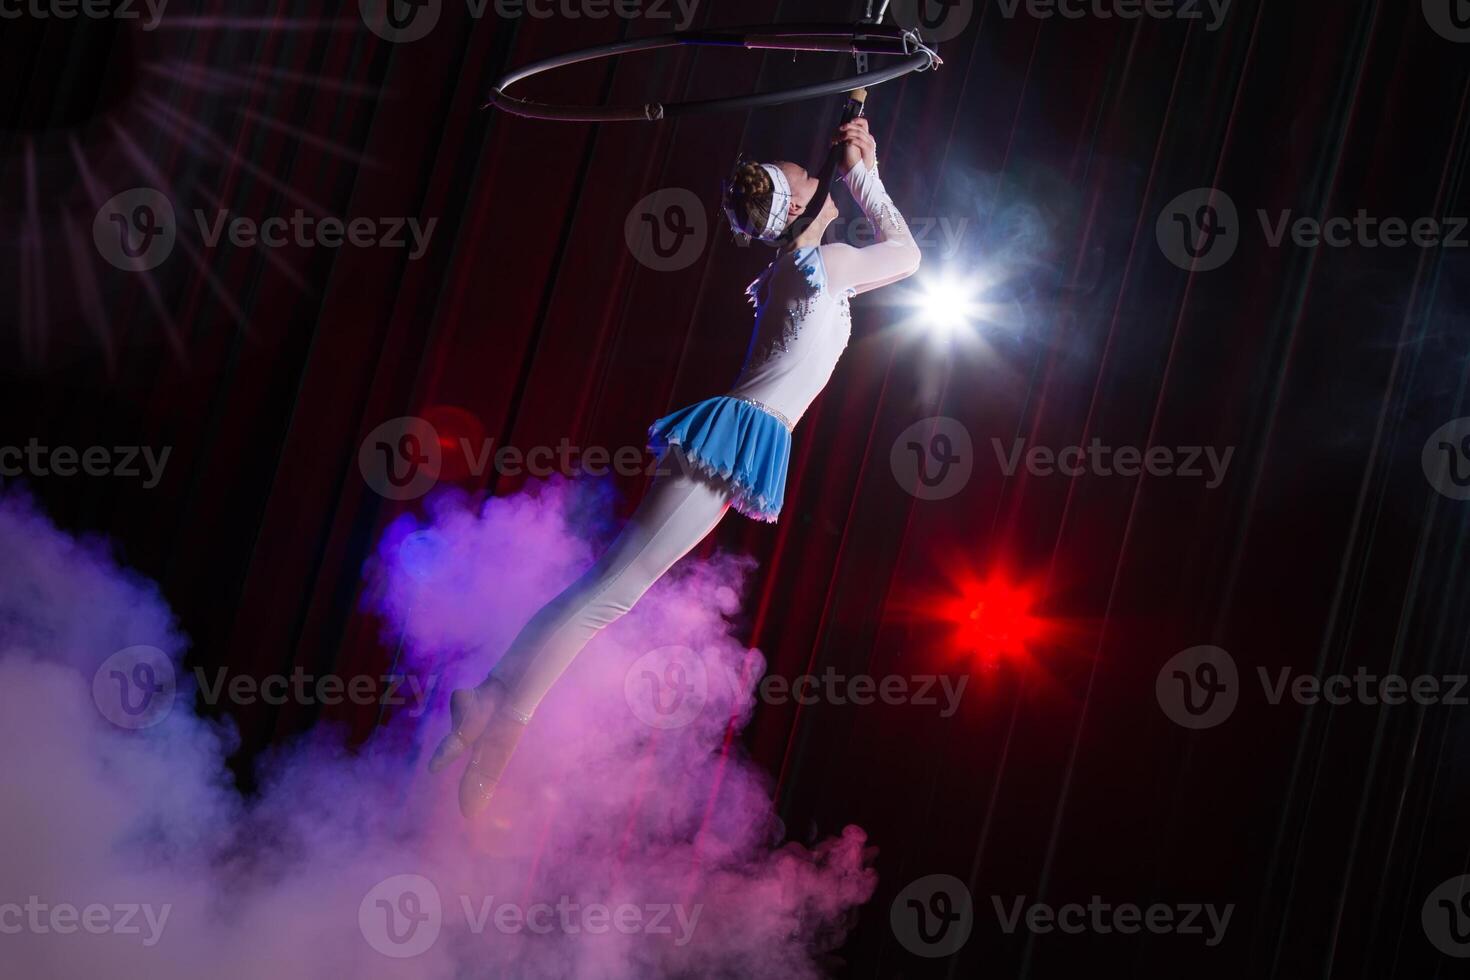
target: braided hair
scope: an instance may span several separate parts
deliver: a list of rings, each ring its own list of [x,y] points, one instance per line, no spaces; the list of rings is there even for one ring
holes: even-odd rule
[[[756,238],[767,224],[773,200],[774,190],[772,179],[759,162],[740,158],[725,184],[722,205],[736,232],[751,238]]]

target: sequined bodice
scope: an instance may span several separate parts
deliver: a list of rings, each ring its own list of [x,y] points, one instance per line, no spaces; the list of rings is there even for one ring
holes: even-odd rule
[[[826,384],[848,343],[851,327],[849,306],[850,290],[830,291],[820,249],[814,246],[782,254],[748,287],[747,294],[756,308],[755,327],[744,367],[729,394],[762,402],[796,423]]]

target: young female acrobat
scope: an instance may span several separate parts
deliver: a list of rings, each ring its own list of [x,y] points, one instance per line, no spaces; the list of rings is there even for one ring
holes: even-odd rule
[[[740,162],[725,187],[723,205],[733,227],[781,250],[746,291],[756,310],[754,334],[745,365],[728,394],[701,401],[661,418],[650,427],[650,449],[672,455],[672,466],[655,478],[631,519],[610,547],[586,573],[532,616],[486,679],[478,687],[458,689],[451,695],[451,731],[433,752],[428,769],[436,773],[472,747],[459,787],[460,810],[469,818],[484,810],[536,707],[579,652],[601,630],[628,612],[657,579],[712,531],[730,507],[751,518],[774,522],[781,511],[793,427],[825,386],[850,338],[849,297],[907,278],[919,265],[921,252],[878,177],[875,142],[864,117],[842,125],[835,143],[844,144],[838,171],[876,233],[873,243],[860,249],[844,243],[820,244],[826,229],[839,212],[829,194],[818,215],[792,242],[782,232],[813,203],[820,181],[792,162]]]

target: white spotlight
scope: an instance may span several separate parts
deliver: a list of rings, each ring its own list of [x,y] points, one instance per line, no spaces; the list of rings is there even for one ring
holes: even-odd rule
[[[985,316],[985,306],[977,299],[980,288],[976,281],[963,279],[951,273],[942,273],[920,281],[916,302],[919,327],[939,339],[950,339],[971,328]]]

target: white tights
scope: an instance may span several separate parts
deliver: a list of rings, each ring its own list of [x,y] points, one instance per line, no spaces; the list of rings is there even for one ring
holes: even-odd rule
[[[640,598],[677,560],[689,552],[717,525],[730,505],[727,493],[695,474],[674,448],[675,458],[667,459],[632,517],[606,552],[581,577],[532,616],[494,669],[492,679],[504,683],[509,692],[508,706],[522,717],[529,717],[557,679],[598,632],[628,612]]]

